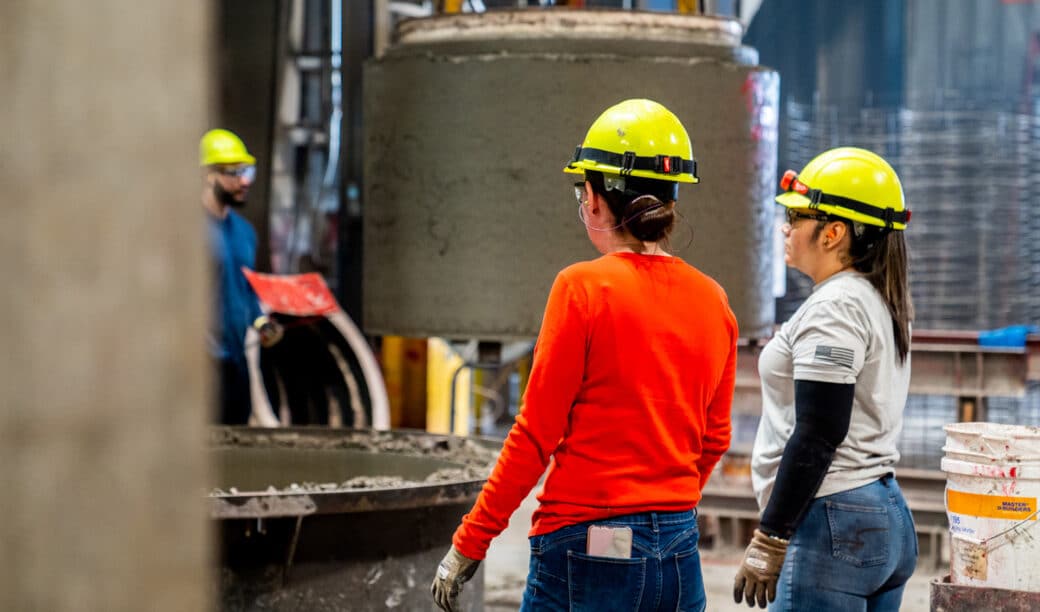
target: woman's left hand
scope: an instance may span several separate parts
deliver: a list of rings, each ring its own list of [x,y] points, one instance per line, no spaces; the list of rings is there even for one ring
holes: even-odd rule
[[[762,608],[766,608],[768,603],[776,599],[776,587],[788,545],[788,541],[768,536],[760,530],[755,529],[752,541],[747,548],[740,568],[735,579],[733,596],[736,604],[746,599],[747,604],[752,607],[757,603]]]

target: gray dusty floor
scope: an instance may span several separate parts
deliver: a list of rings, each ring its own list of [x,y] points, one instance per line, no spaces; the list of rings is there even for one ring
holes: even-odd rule
[[[520,603],[528,566],[529,552],[526,533],[529,527],[531,514],[537,505],[532,492],[513,516],[506,531],[491,544],[485,564],[485,602],[487,612],[502,612],[518,609]],[[725,551],[702,551],[702,568],[707,590],[709,611],[727,612],[748,611],[747,605],[733,603],[731,593],[732,581],[743,551],[729,550]],[[929,582],[944,572],[919,569],[912,578],[906,589],[901,610],[905,612],[927,612],[929,608]]]

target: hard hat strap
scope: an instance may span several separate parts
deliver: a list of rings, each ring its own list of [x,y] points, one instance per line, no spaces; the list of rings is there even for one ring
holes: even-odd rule
[[[605,150],[578,146],[570,165],[583,161],[588,161],[620,168],[622,175],[629,174],[633,171],[649,171],[664,175],[675,176],[688,174],[697,179],[697,161],[683,159],[679,156],[668,156],[662,155],[641,157],[630,151],[620,154]]]
[[[840,207],[881,220],[890,229],[895,222],[905,224],[910,220],[911,214],[910,210],[896,211],[892,208],[882,208],[853,199],[826,193],[810,188],[811,199],[814,203],[809,207],[816,208],[822,204]]]

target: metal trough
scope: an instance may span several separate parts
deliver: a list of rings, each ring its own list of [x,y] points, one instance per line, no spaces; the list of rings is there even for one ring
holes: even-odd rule
[[[476,498],[501,443],[497,441],[443,436],[418,432],[287,428],[273,429],[222,427],[213,429],[211,444],[217,487],[208,495],[209,513],[215,523],[219,554],[221,609],[230,611],[261,610],[425,610],[433,607],[428,588],[437,564],[449,545],[454,528]],[[468,584],[460,600],[464,610],[483,609],[483,571]]]

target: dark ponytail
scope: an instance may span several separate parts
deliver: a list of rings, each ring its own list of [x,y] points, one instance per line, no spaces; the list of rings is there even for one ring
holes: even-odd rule
[[[593,191],[605,199],[618,226],[617,231],[622,232],[626,230],[639,242],[666,242],[675,224],[675,182],[633,177],[625,177],[626,191],[606,190],[603,173],[592,171],[586,171],[585,176]]]
[[[908,266],[908,257],[903,231],[891,230],[868,225],[864,225],[860,236],[852,231],[852,243],[849,254],[852,267],[863,275],[882,296],[886,304],[892,321],[895,340],[901,363],[905,361],[910,349],[910,325],[914,318],[914,309],[909,289]]]

